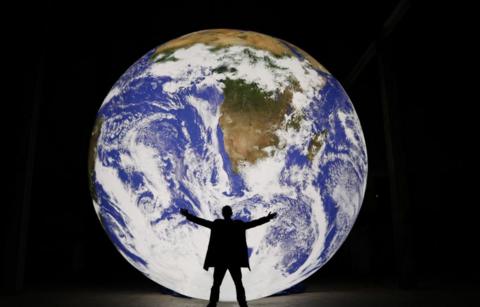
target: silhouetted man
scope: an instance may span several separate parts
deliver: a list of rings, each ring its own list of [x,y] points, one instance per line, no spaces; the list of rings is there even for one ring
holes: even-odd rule
[[[185,216],[190,221],[211,229],[209,244],[203,268],[207,271],[209,267],[214,267],[214,279],[212,289],[211,287],[210,301],[207,307],[215,307],[219,298],[220,286],[228,268],[234,282],[236,289],[238,303],[243,307],[247,307],[244,288],[241,279],[241,267],[248,267],[250,270],[245,232],[248,229],[264,224],[277,216],[277,213],[270,213],[266,216],[259,219],[248,222],[244,222],[240,220],[232,220],[232,210],[230,206],[223,206],[222,211],[223,219],[217,219],[213,222],[191,215],[187,209],[181,209],[180,213]]]

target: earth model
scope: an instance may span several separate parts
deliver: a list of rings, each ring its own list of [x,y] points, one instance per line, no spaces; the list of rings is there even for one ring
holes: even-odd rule
[[[310,55],[286,41],[255,32],[219,29],[192,33],[170,41],[148,52],[129,68],[114,85],[100,107],[93,130],[89,155],[89,178],[94,207],[104,229],[119,252],[136,268],[153,281],[185,296],[208,299],[213,278],[213,269],[206,271],[203,266],[210,230],[187,221],[179,212],[183,207],[201,218],[212,220],[221,218],[221,207],[228,205],[233,208],[233,218],[247,221],[265,216],[269,211],[278,213],[277,219],[246,232],[251,270],[242,268],[243,282],[248,300],[268,296],[291,287],[313,274],[331,258],[346,238],[358,215],[365,191],[367,174],[367,152],[359,120],[350,99],[338,81]],[[235,301],[235,287],[228,273],[221,287],[220,301]]]

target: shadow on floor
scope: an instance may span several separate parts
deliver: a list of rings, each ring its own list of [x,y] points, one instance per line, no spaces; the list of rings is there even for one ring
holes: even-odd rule
[[[433,306],[437,307],[444,306],[478,306],[478,289],[459,287],[445,287],[441,289],[427,289],[406,291],[383,285],[376,286],[368,285],[349,285],[345,284],[333,286],[314,285],[307,287],[305,292],[295,294],[269,297],[248,302],[250,307],[264,307],[268,306],[283,307],[308,307],[312,306],[333,307],[366,306],[370,307],[381,306],[395,307],[400,306]],[[129,307],[203,307],[207,305],[207,301],[173,296],[160,293],[157,289],[105,288],[99,288],[89,289],[84,287],[68,288],[57,288],[32,289],[21,293],[4,295],[0,297],[0,306],[5,307],[16,306],[55,307],[66,306],[75,307],[102,306]],[[235,302],[230,303],[219,303],[217,307],[238,306]]]

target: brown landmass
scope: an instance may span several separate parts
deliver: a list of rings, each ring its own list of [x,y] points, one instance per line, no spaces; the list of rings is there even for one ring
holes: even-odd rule
[[[279,141],[275,132],[280,126],[291,102],[293,87],[287,87],[283,92],[275,93],[274,98],[269,97],[271,93],[266,93],[259,89],[256,85],[246,83],[242,80],[231,80],[227,79],[225,82],[224,99],[220,109],[221,113],[219,123],[222,129],[225,148],[229,156],[234,171],[238,172],[239,167],[243,161],[253,163],[259,159],[268,156],[269,153],[264,150],[267,147],[272,146],[276,147]]]
[[[157,55],[161,53],[169,53],[179,48],[188,47],[195,44],[200,43],[220,48],[237,45],[246,46],[271,52],[275,56],[279,57],[286,56],[295,56],[290,48],[285,45],[288,44],[297,50],[315,68],[325,72],[328,72],[322,65],[307,53],[293,44],[284,41],[267,35],[255,32],[230,29],[210,29],[191,33],[169,41],[157,48],[152,58],[156,58]]]

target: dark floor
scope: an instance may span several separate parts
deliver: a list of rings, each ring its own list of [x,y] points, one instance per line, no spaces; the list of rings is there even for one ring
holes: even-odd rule
[[[249,306],[286,306],[291,307],[300,306],[304,307],[315,306],[335,307],[362,306],[375,307],[373,306],[391,307],[400,306],[404,307],[413,306],[453,306],[457,307],[480,306],[480,293],[478,288],[461,286],[424,287],[413,290],[401,290],[392,286],[356,283],[352,284],[343,283],[326,285],[320,284],[306,284],[306,289],[304,293],[270,297],[249,302]],[[96,306],[135,307],[154,307],[166,306],[197,307],[206,306],[208,301],[176,297],[159,293],[154,289],[144,289],[120,287],[76,287],[64,286],[64,288],[44,286],[40,288],[25,291],[19,294],[1,295],[0,300],[0,307],[18,306],[53,307],[59,306],[78,307]],[[218,307],[239,306],[235,303],[219,303]]]

